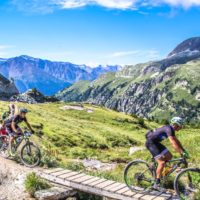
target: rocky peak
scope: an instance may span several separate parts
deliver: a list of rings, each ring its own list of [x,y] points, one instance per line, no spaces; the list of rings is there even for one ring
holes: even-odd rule
[[[19,94],[19,92],[14,83],[12,83],[14,82],[7,79],[3,76],[0,73],[0,100],[7,100],[9,98],[13,95]]]
[[[195,38],[191,38],[184,41],[177,46],[168,56],[168,57],[173,56],[179,54],[185,53],[187,54],[191,54],[200,53],[200,37],[193,37]]]

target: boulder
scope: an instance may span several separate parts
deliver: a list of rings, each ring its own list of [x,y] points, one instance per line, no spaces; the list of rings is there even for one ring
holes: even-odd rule
[[[24,93],[12,96],[10,99],[10,101],[14,101],[27,103],[32,104],[41,103],[50,102],[54,102],[58,100],[54,97],[48,97],[43,95],[42,93],[35,89],[31,89],[29,90],[28,90]]]
[[[53,187],[52,188],[44,190],[37,191],[34,196],[38,200],[59,200],[68,199],[66,198],[71,197],[75,195],[76,194],[76,190],[75,192],[72,188]]]

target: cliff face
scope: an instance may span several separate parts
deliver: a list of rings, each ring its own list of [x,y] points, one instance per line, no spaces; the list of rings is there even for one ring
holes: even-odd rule
[[[12,96],[18,94],[19,94],[19,92],[15,85],[12,81],[10,81],[0,74],[0,100],[7,100]]]
[[[189,120],[196,120],[200,119],[200,55],[198,49],[192,48],[193,53],[188,50],[192,43],[193,48],[195,46],[191,40],[188,42],[185,42],[182,49],[177,47],[168,57],[160,61],[152,62],[131,66],[127,66],[121,71],[104,75],[92,82],[84,82],[78,83],[60,92],[56,95],[60,100],[69,101],[85,101],[100,105],[130,114],[136,114],[142,117],[151,118],[156,118],[160,119],[178,115],[188,119]],[[188,47],[185,46],[185,43],[188,43]]]

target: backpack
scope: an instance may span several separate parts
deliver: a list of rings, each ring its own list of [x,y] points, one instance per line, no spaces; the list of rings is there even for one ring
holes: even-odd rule
[[[3,113],[1,117],[3,121],[9,117],[10,113],[7,111]]]

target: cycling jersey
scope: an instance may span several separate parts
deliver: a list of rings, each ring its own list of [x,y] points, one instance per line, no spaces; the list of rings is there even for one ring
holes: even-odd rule
[[[23,122],[27,122],[26,116],[25,118],[23,118],[19,115],[16,115],[12,117],[6,120],[5,119],[4,125],[9,128],[9,126],[10,128],[13,121],[17,127],[19,123]]]
[[[175,132],[172,126],[171,125],[168,125],[164,126],[155,130],[151,131],[150,131],[146,134],[146,138],[149,140],[157,142],[160,142],[166,139],[170,136],[175,136]]]
[[[164,126],[155,130],[150,131],[146,134],[146,138],[147,140],[145,146],[146,144],[146,147],[150,152],[155,159],[161,158],[164,155],[168,152],[168,150],[165,146],[161,144],[161,140],[162,141],[166,139],[170,136],[175,136],[175,132],[172,126],[168,125]]]

